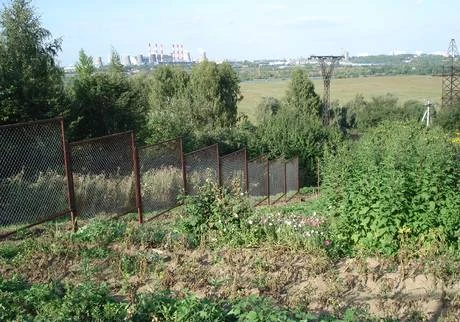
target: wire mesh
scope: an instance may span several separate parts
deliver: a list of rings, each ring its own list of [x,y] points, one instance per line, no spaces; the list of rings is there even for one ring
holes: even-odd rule
[[[286,198],[289,199],[291,198],[298,192],[299,188],[299,160],[297,156],[296,158],[286,161]]]
[[[186,193],[190,195],[197,195],[199,188],[205,184],[206,180],[210,180],[211,182],[218,183],[219,181],[219,160],[218,145],[216,144],[184,155],[186,179]]]
[[[248,195],[251,200],[252,204],[258,204],[264,201],[268,196],[268,166],[266,158],[263,156],[261,156],[248,162],[248,185],[249,183],[248,191]]]
[[[269,190],[270,194],[270,203],[273,203],[279,200],[284,195],[285,185],[285,162],[282,158],[277,160],[269,161],[269,178],[270,186]]]
[[[221,183],[223,187],[230,189],[237,189],[242,191],[240,192],[246,191],[247,187],[246,186],[247,171],[246,164],[246,149],[242,149],[221,157],[220,162],[221,172]]]
[[[181,139],[177,139],[139,148],[138,149],[141,184],[142,205],[144,211],[144,215],[153,216],[170,209],[179,204],[177,198],[184,187],[184,183],[182,169],[182,146]]]
[[[70,211],[67,196],[68,191],[64,160],[64,153],[61,118],[51,120],[27,123],[14,125],[0,126],[0,225],[3,232],[15,231],[23,226],[45,221]]]
[[[76,208],[78,216],[84,218],[89,218],[104,215],[120,215],[136,209],[135,192],[135,178],[133,170],[133,146],[131,132],[117,134],[83,141],[71,143],[71,159],[75,194]]]

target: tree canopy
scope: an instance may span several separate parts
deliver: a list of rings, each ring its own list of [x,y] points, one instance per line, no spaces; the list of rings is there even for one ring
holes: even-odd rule
[[[42,27],[39,18],[28,0],[13,0],[9,5],[4,7],[0,15],[0,123],[8,123],[40,119],[55,115],[63,99],[63,71],[56,65],[55,60],[57,54],[61,49],[61,39],[53,39],[50,32]]]

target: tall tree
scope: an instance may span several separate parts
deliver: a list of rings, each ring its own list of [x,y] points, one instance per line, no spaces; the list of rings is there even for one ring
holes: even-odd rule
[[[204,61],[192,69],[190,84],[191,88],[194,110],[194,114],[199,124],[204,125],[227,127],[235,125],[237,120],[237,102],[241,99],[240,92],[239,81],[236,73],[228,63],[218,65],[214,62]]]
[[[39,18],[28,0],[13,0],[9,5],[4,7],[0,15],[0,123],[8,123],[45,118],[56,114],[63,100],[63,71],[56,65],[55,60],[57,54],[61,49],[61,39],[52,39],[51,33],[46,29],[42,27]]]
[[[318,115],[319,117],[321,110],[321,106],[320,97],[315,93],[314,85],[309,78],[306,70],[302,69],[296,69],[292,72],[291,79],[286,94],[286,102],[289,107],[298,111],[306,112],[309,114]]]

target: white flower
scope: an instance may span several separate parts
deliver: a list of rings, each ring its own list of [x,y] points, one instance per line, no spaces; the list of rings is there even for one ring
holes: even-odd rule
[[[247,222],[251,225],[254,223],[252,222],[254,221],[250,220]]]

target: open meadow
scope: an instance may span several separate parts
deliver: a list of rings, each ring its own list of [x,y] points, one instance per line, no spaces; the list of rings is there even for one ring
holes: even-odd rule
[[[441,78],[433,76],[383,76],[381,77],[369,77],[351,78],[333,79],[331,83],[331,101],[338,101],[343,104],[353,99],[357,94],[361,94],[366,98],[382,95],[389,93],[393,94],[399,98],[401,102],[413,99],[421,101],[428,99],[435,103],[439,103],[441,95]],[[241,93],[244,98],[238,105],[239,111],[248,115],[251,120],[253,120],[255,108],[260,101],[262,97],[274,97],[279,99],[283,97],[288,86],[289,80],[259,80],[255,81],[241,82]],[[322,95],[323,89],[323,84],[321,79],[313,80],[317,94]]]

